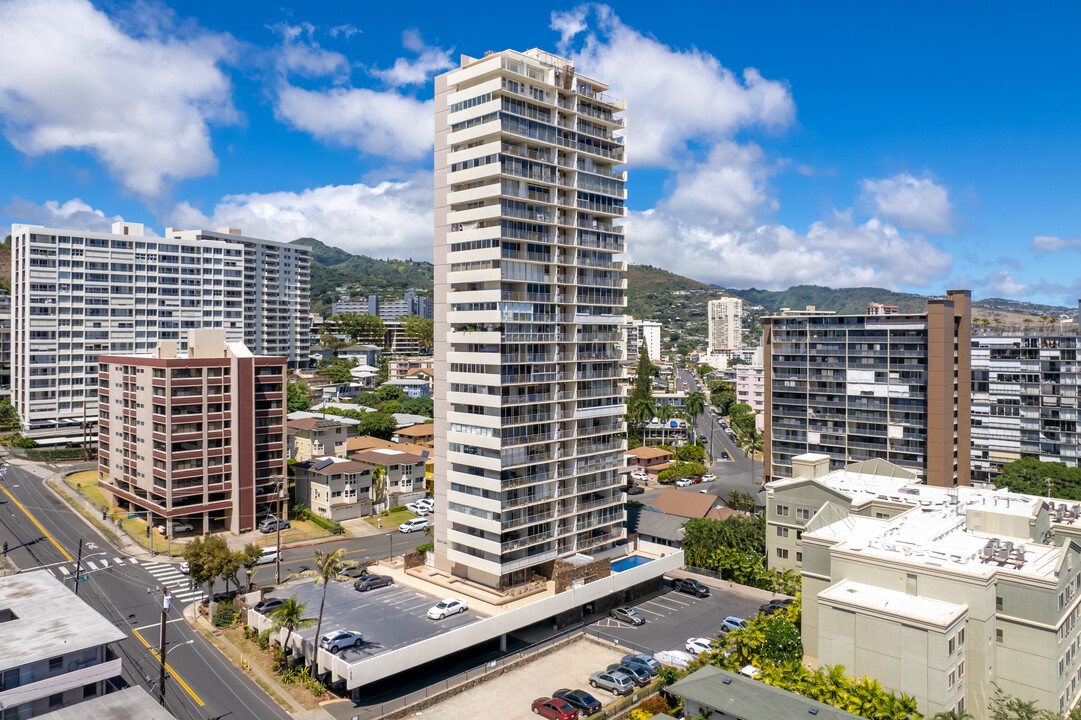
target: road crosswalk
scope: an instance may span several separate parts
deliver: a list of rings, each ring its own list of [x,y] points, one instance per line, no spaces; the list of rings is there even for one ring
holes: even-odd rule
[[[192,588],[190,577],[180,572],[179,566],[175,564],[145,561],[140,561],[135,558],[109,557],[98,557],[82,561],[81,575],[126,565],[140,567],[152,576],[156,582],[168,588],[175,599],[181,603],[186,603],[203,599],[206,593],[200,588]],[[76,562],[55,565],[51,570],[62,582],[70,581],[74,578]]]

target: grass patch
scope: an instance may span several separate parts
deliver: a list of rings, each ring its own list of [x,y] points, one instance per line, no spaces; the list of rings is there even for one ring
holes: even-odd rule
[[[133,540],[145,549],[161,554],[180,556],[187,542],[175,540],[170,541],[154,530],[153,546],[146,532],[147,524],[144,518],[129,518],[127,514],[120,512],[114,515],[120,520],[120,528]],[[103,491],[96,484],[98,476],[96,471],[83,471],[64,478],[65,484],[74,491],[80,494],[96,508],[107,508],[109,504]],[[107,512],[107,521],[101,521],[100,513],[96,515],[89,513],[81,504],[68,501],[83,514],[89,517],[100,528],[106,529],[115,539],[117,533],[107,529],[116,527],[113,523],[114,514],[111,510]]]
[[[397,529],[398,525],[406,521],[417,517],[416,515],[406,510],[391,513],[387,516],[379,515],[370,516],[366,518],[367,522],[376,527],[381,527],[384,529]]]
[[[253,642],[244,638],[242,629],[238,626],[222,630],[222,633],[234,647],[241,649],[249,663],[259,668],[274,684],[274,690],[280,693],[286,693],[298,704],[302,706],[307,710],[318,708],[323,701],[337,698],[328,691],[318,698],[312,695],[311,691],[302,685],[296,684],[288,684],[281,682],[281,675],[272,669],[272,657],[270,651],[263,651]],[[285,703],[278,703],[291,710]]]

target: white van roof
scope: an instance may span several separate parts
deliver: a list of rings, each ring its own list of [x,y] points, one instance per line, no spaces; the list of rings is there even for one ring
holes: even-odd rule
[[[269,547],[262,548],[262,555],[271,554],[275,554],[279,551],[277,546],[273,546]]]

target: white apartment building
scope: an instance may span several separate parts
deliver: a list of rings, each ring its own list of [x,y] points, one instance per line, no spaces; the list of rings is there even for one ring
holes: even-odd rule
[[[662,324],[656,321],[632,319],[622,327],[626,337],[624,345],[624,362],[637,363],[641,348],[645,348],[651,361],[655,363],[661,363],[661,334]]]
[[[13,401],[26,431],[79,435],[81,423],[96,424],[97,355],[150,354],[161,341],[176,341],[186,351],[187,330],[224,329],[230,342],[243,342],[255,355],[284,356],[291,367],[306,367],[310,343],[308,322],[310,249],[304,246],[243,237],[237,227],[215,231],[166,229],[164,237],[147,235],[140,223],[114,223],[111,234],[17,224],[12,226],[12,275]]]
[[[742,338],[742,299],[735,297],[726,297],[708,301],[708,350],[710,355],[723,350],[739,349],[743,347]]]
[[[528,580],[534,572],[548,572],[557,557],[603,549],[623,537],[625,516],[619,471],[623,462],[624,403],[620,386],[625,296],[624,228],[617,223],[625,214],[623,126],[624,102],[610,97],[604,84],[577,74],[569,60],[535,50],[490,52],[482,58],[462,57],[461,67],[436,78],[435,203],[435,387],[436,567],[492,587],[512,586]]]
[[[814,665],[843,665],[849,675],[874,677],[888,689],[914,695],[924,716],[960,708],[976,714],[986,707],[996,684],[1005,691],[1054,712],[1079,706],[1081,695],[1081,505],[999,490],[921,484],[915,473],[877,458],[829,472],[829,455],[809,454],[792,459],[796,476],[767,484],[767,552],[771,569],[801,571],[803,584],[802,637],[807,661]]]

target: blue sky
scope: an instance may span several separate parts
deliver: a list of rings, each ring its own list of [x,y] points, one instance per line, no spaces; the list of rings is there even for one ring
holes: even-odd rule
[[[287,240],[303,235],[378,257],[431,258],[431,79],[466,54],[478,56],[488,49],[541,47],[573,58],[579,71],[610,83],[614,95],[628,100],[630,258],[723,286],[783,288],[793,284],[880,285],[930,294],[968,286],[976,297],[999,296],[1072,305],[1081,294],[1081,132],[1081,64],[1074,37],[1081,15],[1078,4],[1045,4],[1035,10],[1005,3],[834,3],[663,3],[575,4],[329,3],[83,2],[79,0],[0,0],[0,131],[0,221],[101,228],[117,216],[154,228],[238,225],[251,235]]]

